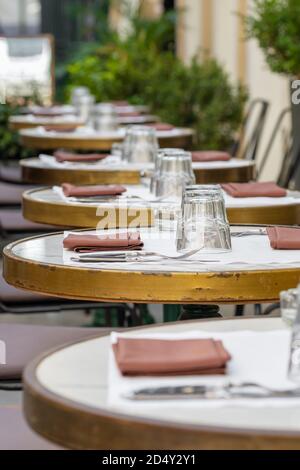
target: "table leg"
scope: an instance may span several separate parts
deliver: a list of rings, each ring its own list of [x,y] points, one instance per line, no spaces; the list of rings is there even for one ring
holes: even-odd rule
[[[170,322],[177,321],[179,318],[181,314],[181,307],[180,305],[172,304],[164,304],[163,307],[163,322]]]
[[[221,313],[220,315],[220,310],[218,305],[203,305],[201,304],[197,305],[193,304],[191,305],[182,305],[182,312],[180,318],[180,320],[187,320],[198,319],[211,318],[222,317]]]

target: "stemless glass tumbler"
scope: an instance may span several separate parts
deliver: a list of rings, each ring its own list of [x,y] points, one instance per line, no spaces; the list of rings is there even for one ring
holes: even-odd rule
[[[181,216],[178,221],[177,228],[177,250],[183,252],[198,249],[207,253],[219,253],[231,251],[231,242],[230,227],[227,218],[224,199],[221,189],[218,186],[210,187],[193,186],[195,187],[188,187],[184,193],[182,201],[182,205]]]
[[[158,148],[158,143],[155,130],[149,127],[145,126],[130,126],[127,131],[124,142],[123,149],[123,159],[129,162],[134,163],[147,163],[154,162],[157,154]]]
[[[180,151],[175,151],[173,152],[162,152],[159,156],[159,166],[157,175],[155,181],[155,195],[160,198],[181,200],[183,192],[186,186],[193,184],[195,180],[194,174],[192,168],[192,161],[190,152]]]

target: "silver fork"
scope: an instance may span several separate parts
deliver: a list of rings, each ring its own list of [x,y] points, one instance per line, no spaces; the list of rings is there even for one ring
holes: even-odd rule
[[[182,261],[186,260],[198,252],[199,252],[199,249],[195,249],[183,254],[178,256],[174,256],[164,255],[160,253],[154,252],[137,251],[131,252],[95,252],[81,255],[77,258],[71,258],[72,261],[83,262],[104,262],[133,261],[142,261],[153,262],[164,259],[167,260],[175,260]],[[190,260],[196,263],[199,262],[204,263],[219,262],[219,260],[211,259],[203,259],[199,260]],[[157,257],[157,260],[148,259],[151,257]]]

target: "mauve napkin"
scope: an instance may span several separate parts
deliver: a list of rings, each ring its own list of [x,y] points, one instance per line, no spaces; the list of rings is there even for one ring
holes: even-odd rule
[[[193,151],[192,154],[192,161],[195,162],[205,162],[224,161],[228,161],[232,158],[230,154],[226,152],[216,151]]]
[[[56,151],[54,154],[54,158],[55,156],[57,162],[87,162],[100,161],[104,159],[109,155],[105,154],[98,154],[94,153],[88,154],[79,154],[61,151]]]
[[[63,183],[62,188],[65,196],[70,197],[77,197],[81,196],[85,197],[94,196],[114,196],[119,195],[126,191],[126,188],[120,185],[94,185],[78,186],[67,183]]]
[[[147,124],[147,126],[152,128],[156,130],[157,131],[166,131],[174,129],[174,126],[172,124],[166,123],[154,123],[152,124]]]
[[[65,114],[65,113],[63,110],[56,107],[42,107],[33,110],[32,113],[34,116],[47,117],[56,117]]]
[[[251,182],[249,183],[230,183],[221,185],[225,192],[233,197],[237,197],[241,198],[246,197],[286,197],[287,191],[279,186],[275,183],[271,182]]]
[[[212,339],[161,340],[153,339],[146,339],[120,338],[119,336],[117,343],[113,344],[113,349],[118,367],[123,375],[191,375],[224,374],[226,371],[226,364],[231,358],[229,354],[224,347],[221,341],[216,341]]]
[[[66,126],[62,127],[55,125],[48,125],[44,127],[47,132],[70,133],[74,132],[77,128],[77,126],[75,125]]]
[[[71,233],[63,241],[64,248],[81,253],[99,251],[139,250],[144,246],[139,233],[128,233],[104,235],[99,236],[87,234],[79,234]]]
[[[267,232],[270,242],[271,247],[274,249],[299,250],[300,248],[300,228],[284,227],[268,227]]]
[[[122,117],[136,117],[141,116],[141,113],[136,111],[126,112],[120,111],[118,112],[119,118]]]

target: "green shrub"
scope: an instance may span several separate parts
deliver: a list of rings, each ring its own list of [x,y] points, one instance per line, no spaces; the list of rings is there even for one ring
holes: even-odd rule
[[[17,114],[19,109],[18,105],[8,104],[0,104],[0,159],[21,158],[26,157],[30,155],[30,152],[20,145],[20,141],[19,134],[10,130],[9,127],[9,119],[13,114]]]
[[[253,14],[246,18],[246,24],[248,36],[257,39],[260,46],[264,53],[267,62],[272,71],[300,77],[300,4],[299,0],[254,0],[254,9]]]
[[[194,59],[189,66],[184,65],[173,53],[170,38],[170,25],[174,19],[174,14],[155,21],[133,19],[131,34],[124,40],[114,35],[108,43],[97,48],[93,52],[70,64],[68,68],[69,80],[68,93],[73,86],[86,85],[99,101],[127,99],[133,104],[146,103],[163,120],[179,126],[193,127],[196,132],[195,146],[199,148],[228,148],[240,124],[246,99],[245,88],[231,84],[229,78],[221,66],[215,60],[208,60],[202,63]],[[169,26],[164,27],[164,20]]]

